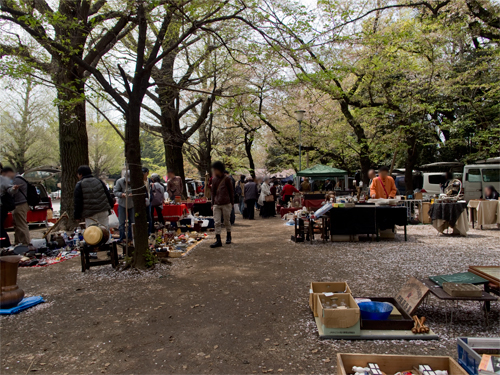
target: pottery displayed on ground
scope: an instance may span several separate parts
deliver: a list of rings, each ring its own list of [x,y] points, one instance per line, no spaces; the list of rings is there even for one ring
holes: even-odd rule
[[[0,308],[4,309],[13,307],[18,305],[18,303],[24,298],[24,291],[17,286],[17,275],[19,262],[22,257],[17,255],[0,256]]]

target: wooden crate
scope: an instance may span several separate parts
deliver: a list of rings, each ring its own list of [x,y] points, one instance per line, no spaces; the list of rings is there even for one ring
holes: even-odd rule
[[[444,291],[451,296],[456,297],[482,297],[482,289],[472,284],[460,284],[448,282],[444,282],[442,286]]]
[[[353,373],[352,368],[354,366],[367,367],[367,363],[375,363],[379,365],[381,371],[389,375],[397,374],[397,372],[410,370],[415,366],[427,364],[434,370],[447,370],[449,375],[469,375],[455,360],[450,357],[444,356],[424,356],[402,355],[387,355],[365,354],[355,354],[337,353],[337,371],[338,375],[345,375]]]

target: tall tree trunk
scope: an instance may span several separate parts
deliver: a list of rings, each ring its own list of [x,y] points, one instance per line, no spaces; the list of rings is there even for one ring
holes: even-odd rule
[[[255,165],[252,153],[253,135],[250,137],[248,132],[246,132],[245,135],[244,139],[245,145],[245,152],[246,152],[249,163],[249,167],[251,176],[255,179],[256,176],[255,171]]]
[[[206,173],[210,173],[211,164],[212,164],[211,154],[212,150],[212,128],[213,114],[211,114],[209,120],[204,122],[200,127],[198,131],[199,141],[199,146],[200,150],[199,153],[200,161],[198,166],[198,170],[201,178],[203,179]]]
[[[418,155],[417,147],[417,142],[416,135],[415,134],[407,136],[407,143],[408,147],[407,152],[407,156],[405,162],[405,180],[406,192],[412,193],[414,189],[413,184],[413,170],[416,164]]]
[[[62,171],[61,176],[61,213],[67,212],[70,218],[73,218],[74,205],[73,196],[74,188],[79,179],[76,174],[77,168],[81,165],[89,165],[88,148],[88,139],[86,127],[86,115],[84,95],[84,83],[83,79],[79,79],[75,68],[70,64],[61,66],[58,73],[54,78],[57,89],[59,124],[59,137],[60,159],[61,167]]]
[[[362,179],[364,186],[367,186],[369,182],[368,172],[371,166],[370,149],[369,151],[368,140],[365,133],[363,127],[359,123],[354,117],[349,108],[349,104],[344,100],[340,100],[339,103],[343,114],[349,124],[353,130],[356,136],[358,144],[360,148],[359,155],[359,159]]]
[[[146,267],[146,260],[145,256],[148,251],[148,233],[147,214],[145,202],[146,193],[143,179],[139,138],[140,134],[140,120],[141,102],[130,98],[126,129],[126,158],[129,166],[131,177],[130,181],[133,194],[133,198],[135,219],[135,225],[134,238],[135,248],[133,256],[133,267],[142,269]]]
[[[184,142],[179,140],[174,140],[170,139],[170,140],[166,142],[164,140],[165,156],[167,169],[174,171],[175,175],[181,177],[183,184],[185,184],[184,161],[182,149]],[[183,195],[186,196],[186,191],[184,191]]]

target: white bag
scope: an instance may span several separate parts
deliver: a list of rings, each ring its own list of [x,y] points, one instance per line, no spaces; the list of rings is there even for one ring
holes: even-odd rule
[[[239,204],[238,206],[238,204],[234,204],[234,210],[235,214],[240,214]]]
[[[119,221],[117,216],[114,211],[113,209],[111,212],[111,213],[108,218],[108,224],[109,228],[118,228],[119,226]]]

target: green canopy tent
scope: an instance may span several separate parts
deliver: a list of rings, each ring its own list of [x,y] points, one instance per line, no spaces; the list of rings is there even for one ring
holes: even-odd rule
[[[301,171],[297,173],[297,176],[302,177],[316,178],[323,179],[338,177],[344,177],[345,185],[345,189],[348,190],[348,172],[344,170],[328,166],[318,164],[312,167]]]

